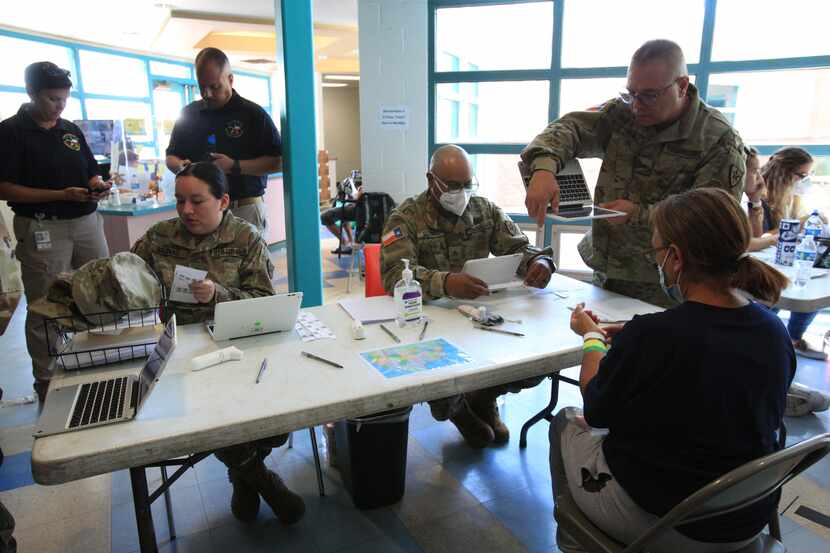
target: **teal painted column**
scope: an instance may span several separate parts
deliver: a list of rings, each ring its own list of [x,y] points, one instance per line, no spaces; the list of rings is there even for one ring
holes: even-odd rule
[[[317,179],[317,156],[314,96],[313,31],[311,0],[275,0],[277,90],[282,92],[282,104],[280,108],[281,129],[283,141],[283,169],[289,290],[303,292],[303,308],[323,304],[322,285],[322,270],[320,249],[319,197]]]

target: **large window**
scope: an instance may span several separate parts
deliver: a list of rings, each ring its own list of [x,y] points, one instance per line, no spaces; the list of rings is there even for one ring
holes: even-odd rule
[[[70,71],[73,87],[62,117],[69,120],[90,119],[122,119],[129,138],[142,158],[163,157],[171,129],[183,104],[197,98],[197,88],[192,64],[182,61],[156,58],[110,49],[106,49],[0,30],[0,111],[0,120],[10,117],[28,100],[25,88],[24,73],[26,66],[37,61],[50,61]],[[234,71],[234,86],[240,94],[262,106],[267,112],[271,113],[272,95],[269,76]]]
[[[830,17],[830,3],[813,0],[753,0],[629,0],[622,2],[591,0],[506,1],[490,0],[430,0],[429,51],[430,152],[443,143],[454,142],[475,154],[480,192],[526,221],[523,189],[515,166],[521,149],[552,120],[569,111],[590,109],[612,98],[625,86],[628,61],[636,48],[647,40],[664,37],[677,41],[684,50],[691,77],[704,100],[724,113],[749,143],[768,156],[783,145],[801,145],[817,157],[811,203],[818,205],[830,196],[830,113],[824,104],[830,95],[830,44],[823,29]],[[595,183],[600,160],[582,160],[590,184]],[[579,237],[560,235],[563,247]]]

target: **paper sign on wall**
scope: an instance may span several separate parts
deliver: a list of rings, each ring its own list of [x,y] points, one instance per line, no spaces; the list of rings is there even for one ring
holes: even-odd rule
[[[409,119],[408,106],[380,106],[380,124],[382,128],[389,129],[407,130],[409,125]]]
[[[125,118],[124,121],[124,126],[126,130],[127,134],[136,135],[142,135],[146,134],[145,120],[137,118]]]

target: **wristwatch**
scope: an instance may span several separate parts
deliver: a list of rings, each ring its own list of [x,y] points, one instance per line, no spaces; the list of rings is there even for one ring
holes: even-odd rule
[[[748,207],[751,209],[758,209],[762,208],[762,203],[760,200],[756,202],[752,202],[751,200],[747,202]]]
[[[231,175],[236,176],[240,176],[241,174],[241,168],[239,159],[234,159],[231,172]]]

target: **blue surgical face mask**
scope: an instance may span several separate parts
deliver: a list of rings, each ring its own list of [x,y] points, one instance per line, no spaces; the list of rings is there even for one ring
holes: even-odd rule
[[[662,263],[657,266],[659,277],[659,282],[662,290],[668,297],[679,304],[685,301],[682,291],[679,285],[680,279],[680,273],[678,273],[675,283],[670,286],[666,286],[666,280],[663,268],[671,253],[670,248]]]

